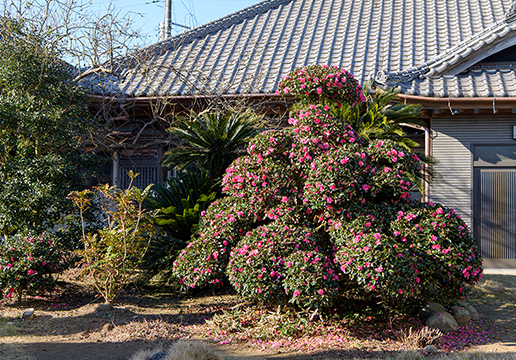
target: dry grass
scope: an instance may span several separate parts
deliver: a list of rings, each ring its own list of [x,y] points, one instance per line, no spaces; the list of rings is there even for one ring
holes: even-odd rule
[[[429,345],[437,345],[439,341],[443,334],[437,329],[432,329],[426,326],[417,331],[413,331],[412,326],[407,330],[401,331],[398,335],[398,340],[402,345],[404,349],[409,350],[416,350],[421,349]]]

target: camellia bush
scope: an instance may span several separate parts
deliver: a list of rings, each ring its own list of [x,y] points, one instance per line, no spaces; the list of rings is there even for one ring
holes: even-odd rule
[[[430,300],[450,301],[464,296],[464,285],[477,282],[482,277],[482,262],[473,239],[463,221],[451,209],[435,204],[412,201],[410,191],[412,184],[407,175],[423,171],[420,159],[389,140],[366,141],[332,111],[332,104],[353,103],[364,100],[358,82],[345,70],[323,66],[312,66],[295,70],[279,84],[280,91],[299,97],[301,101],[291,109],[288,128],[263,132],[249,142],[247,155],[234,161],[223,178],[223,189],[226,197],[215,202],[203,213],[199,234],[175,260],[173,272],[184,286],[193,288],[222,283],[227,279],[240,295],[271,304],[294,304],[302,308],[330,309],[337,302],[358,293],[383,304],[396,304],[398,309]]]
[[[0,241],[0,289],[8,299],[17,294],[18,301],[21,301],[23,294],[34,295],[40,295],[46,292],[55,290],[55,278],[51,275],[60,272],[61,254],[60,248],[52,235],[46,234],[39,236],[29,236],[18,234]]]

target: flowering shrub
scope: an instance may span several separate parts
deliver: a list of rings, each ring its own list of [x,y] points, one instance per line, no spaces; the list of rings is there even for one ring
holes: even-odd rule
[[[475,244],[462,220],[451,211],[438,205],[422,204],[411,201],[409,189],[413,186],[407,175],[422,171],[421,160],[390,140],[366,141],[332,111],[326,101],[331,98],[330,85],[328,91],[306,99],[320,102],[314,104],[304,103],[293,106],[289,120],[291,127],[280,130],[263,132],[250,141],[246,155],[234,161],[227,170],[222,182],[225,198],[211,205],[202,218],[200,235],[187,247],[176,261],[173,271],[185,286],[194,287],[217,283],[226,276],[239,294],[268,303],[292,303],[300,307],[327,309],[348,291],[365,292],[387,304],[398,299],[411,300],[398,303],[398,309],[415,302],[462,297],[463,283],[473,283],[479,280],[482,272],[481,263]],[[310,67],[295,71],[280,83],[280,89],[295,89],[296,84],[306,84],[307,78],[341,78],[344,74],[341,70],[325,67]],[[351,96],[346,101],[356,101]]]
[[[260,220],[260,211],[250,206],[246,206],[238,199],[229,197],[217,200],[211,204],[211,211],[207,213],[203,211],[201,215],[201,230],[198,238],[192,242],[182,251],[174,262],[173,274],[180,278],[180,283],[192,288],[205,286],[209,284],[222,285],[225,269],[228,263],[231,249],[241,238],[250,224]]]
[[[371,290],[391,297],[447,300],[463,297],[463,284],[477,283],[482,275],[482,263],[473,240],[464,223],[452,210],[437,205],[412,202],[396,204],[378,203],[376,209],[368,209],[350,221],[334,221],[329,231],[338,249],[335,258],[343,272],[350,274],[352,279]]]
[[[298,97],[304,101],[312,103],[324,103],[328,101],[341,104],[348,103],[353,105],[365,101],[361,86],[355,78],[346,70],[324,65],[312,65],[296,69],[280,81],[277,92]]]
[[[30,295],[35,295],[54,290],[55,288],[55,281],[51,275],[60,271],[61,251],[52,236],[48,234],[44,234],[40,236],[29,236],[17,235],[9,237],[0,241],[0,290],[6,293],[7,298],[12,298],[15,293],[20,301],[24,292]]]
[[[240,294],[273,304],[288,302],[310,307],[330,306],[336,297],[337,283],[338,278],[333,267],[333,263],[321,252],[317,245],[321,238],[308,227],[287,224],[275,223],[268,225],[260,226],[249,232],[245,236],[232,251],[230,261],[227,268],[227,273],[230,281]],[[314,292],[320,296],[314,297]]]

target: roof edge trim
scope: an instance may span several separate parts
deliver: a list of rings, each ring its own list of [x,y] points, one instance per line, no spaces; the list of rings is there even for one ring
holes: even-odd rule
[[[423,64],[406,70],[391,72],[381,70],[375,75],[374,80],[377,84],[388,87],[395,86],[399,83],[409,81],[417,77],[422,78],[439,76],[444,75],[456,75],[465,70],[479,61],[497,52],[516,44],[516,22],[512,22],[500,21],[482,32],[474,35]]]

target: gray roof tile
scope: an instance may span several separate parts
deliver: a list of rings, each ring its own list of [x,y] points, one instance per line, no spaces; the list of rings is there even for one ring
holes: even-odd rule
[[[148,54],[144,64],[147,71],[142,71],[143,66],[121,65],[120,82],[114,77],[91,77],[89,81],[97,91],[126,96],[177,95],[216,93],[273,93],[280,78],[299,66],[318,63],[345,67],[361,82],[376,76],[378,83],[386,86],[395,85],[408,94],[445,97],[516,96],[515,75],[512,69],[492,70],[480,69],[462,73],[487,49],[516,36],[516,22],[506,21],[506,14],[511,7],[512,0],[265,0],[257,4],[154,45],[134,55]]]

